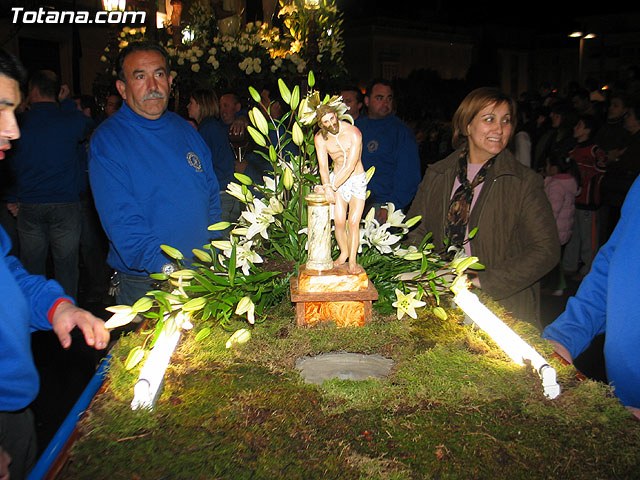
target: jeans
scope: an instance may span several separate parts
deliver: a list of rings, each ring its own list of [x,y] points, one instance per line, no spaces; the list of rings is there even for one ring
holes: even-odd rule
[[[116,302],[120,305],[132,305],[149,291],[157,289],[156,281],[145,275],[133,275],[120,272],[115,273],[118,284],[118,287],[116,293]]]
[[[9,467],[10,479],[25,479],[35,464],[37,459],[37,448],[36,433],[33,413],[28,408],[17,412],[0,412],[0,445],[12,457],[12,462]]]
[[[17,226],[20,246],[20,255],[23,265],[29,273],[37,275],[46,275],[47,257],[50,247],[54,271],[54,277],[61,285],[67,295],[76,299],[79,274],[79,246],[81,231],[81,205],[79,201],[69,203],[20,203]]]
[[[565,271],[573,272],[577,272],[581,275],[586,275],[590,270],[592,261],[596,254],[599,248],[598,234],[599,232],[599,212],[596,210],[587,210],[575,208],[575,219],[572,234],[570,239],[566,246],[562,260],[562,265]]]

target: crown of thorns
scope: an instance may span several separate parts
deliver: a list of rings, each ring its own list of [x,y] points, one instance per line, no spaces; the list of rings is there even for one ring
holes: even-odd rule
[[[336,113],[337,117],[342,120],[346,120],[353,124],[353,119],[347,112],[349,107],[342,102],[342,97],[337,95],[330,97],[327,95],[321,102],[319,93],[316,91],[309,93],[301,102],[298,111],[298,115],[301,123],[305,125],[312,125],[319,120],[319,112],[327,113],[332,112]]]

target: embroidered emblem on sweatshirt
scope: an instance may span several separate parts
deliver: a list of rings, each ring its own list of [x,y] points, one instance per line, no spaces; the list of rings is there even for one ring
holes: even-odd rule
[[[187,155],[187,160],[190,166],[192,166],[196,171],[197,172],[202,172],[202,166],[201,162],[199,158],[195,153],[191,152],[190,151]]]
[[[375,152],[378,148],[379,145],[377,140],[371,140],[367,145],[367,149],[369,153]]]

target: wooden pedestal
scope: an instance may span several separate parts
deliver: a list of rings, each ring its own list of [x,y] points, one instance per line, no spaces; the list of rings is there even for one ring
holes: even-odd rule
[[[377,291],[365,272],[355,275],[348,273],[346,265],[324,271],[302,270],[299,276],[292,277],[290,281],[291,299],[296,305],[297,326],[312,326],[324,321],[334,321],[338,327],[353,326],[362,326],[372,318],[372,301],[379,299]]]

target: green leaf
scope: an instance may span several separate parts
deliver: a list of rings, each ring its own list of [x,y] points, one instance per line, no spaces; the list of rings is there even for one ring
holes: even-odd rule
[[[141,346],[135,346],[129,353],[125,361],[124,366],[126,370],[130,370],[136,366],[144,357],[145,353]]]
[[[157,322],[154,330],[154,334],[151,342],[150,343],[149,348],[153,348],[163,328],[165,323],[164,319],[162,319]]]
[[[229,260],[229,267],[228,272],[229,284],[232,288],[234,285],[235,274],[236,264],[236,247],[235,242],[232,246],[231,253]]]

